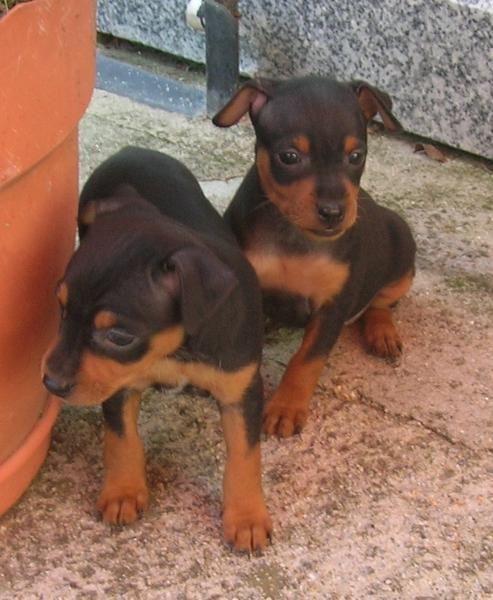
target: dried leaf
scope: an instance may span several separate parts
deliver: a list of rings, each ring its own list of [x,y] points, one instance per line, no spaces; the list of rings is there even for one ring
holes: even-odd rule
[[[447,158],[445,154],[435,146],[431,144],[427,144],[417,143],[414,148],[414,152],[424,152],[428,158],[443,163],[447,161]]]

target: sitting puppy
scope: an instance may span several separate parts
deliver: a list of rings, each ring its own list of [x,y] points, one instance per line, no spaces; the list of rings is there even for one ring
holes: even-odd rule
[[[299,431],[306,421],[310,399],[327,357],[345,322],[361,317],[364,335],[369,349],[380,356],[393,357],[401,352],[401,341],[392,320],[390,309],[410,288],[414,273],[415,244],[408,226],[397,214],[376,204],[359,185],[367,153],[367,123],[378,113],[387,129],[397,131],[401,126],[391,112],[391,102],[387,95],[363,82],[342,83],[323,77],[306,77],[287,81],[255,80],[245,83],[213,120],[217,126],[230,127],[248,111],[256,133],[256,159],[224,216],[257,274],[264,294],[264,307],[270,318],[283,320],[284,324],[306,326],[302,346],[290,361],[279,387],[266,407],[263,426],[266,433],[287,436]]]
[[[104,485],[97,505],[105,522],[132,523],[148,503],[143,446],[138,434],[137,423],[142,391],[154,384],[180,385],[188,382],[213,394],[219,403],[227,451],[224,481],[224,532],[226,541],[239,551],[261,550],[268,542],[272,524],[265,505],[261,485],[260,435],[262,423],[263,391],[259,368],[262,346],[262,319],[261,296],[256,277],[218,213],[204,196],[194,176],[180,162],[158,152],[129,146],[107,160],[91,175],[81,194],[79,217],[81,241],[56,292],[61,308],[61,323],[58,337],[44,359],[44,383],[49,391],[76,405],[102,405],[105,425],[104,446]]]

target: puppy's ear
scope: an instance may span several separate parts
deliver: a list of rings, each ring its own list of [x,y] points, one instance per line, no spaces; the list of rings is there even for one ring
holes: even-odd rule
[[[89,201],[79,208],[78,221],[79,226],[88,226],[94,223],[95,220],[98,215],[113,212],[120,209],[124,203],[118,198],[110,198],[102,200],[93,200]]]
[[[79,211],[77,219],[78,230],[80,239],[82,239],[90,226],[94,223],[98,215],[113,212],[119,210],[125,202],[123,202],[118,198],[109,198],[102,200],[90,200],[79,207]]]
[[[252,79],[243,84],[225,106],[212,118],[212,122],[217,126],[222,127],[229,127],[238,122],[243,115],[249,112],[252,122],[255,122],[262,108],[272,96],[277,82],[266,78]]]
[[[392,107],[392,101],[389,95],[385,92],[363,81],[352,81],[351,85],[358,98],[361,109],[368,122],[378,114],[381,118],[384,125],[387,130],[395,132],[402,131],[402,126],[395,116],[391,113]]]
[[[82,238],[88,227],[93,224],[98,215],[111,213],[121,209],[126,206],[130,205],[134,205],[142,200],[136,189],[132,186],[127,184],[121,184],[114,190],[114,196],[92,200],[82,203],[79,207],[79,211],[77,220],[78,224],[79,234]]]
[[[196,334],[205,321],[214,318],[214,314],[227,299],[238,284],[237,278],[231,269],[221,261],[211,252],[207,248],[195,246],[189,246],[176,251],[166,262],[168,268],[176,270],[179,280],[179,293],[183,325],[186,332],[190,335]]]

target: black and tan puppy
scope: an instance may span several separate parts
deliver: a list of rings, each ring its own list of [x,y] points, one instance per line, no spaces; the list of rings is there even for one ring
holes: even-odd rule
[[[104,449],[105,482],[97,506],[108,523],[131,523],[148,504],[143,446],[136,428],[142,391],[154,384],[180,385],[187,382],[211,392],[219,403],[227,451],[224,481],[224,530],[226,541],[240,551],[261,550],[270,538],[271,524],[262,493],[259,439],[262,425],[263,393],[259,370],[262,342],[262,314],[260,290],[254,273],[222,219],[202,193],[196,179],[183,164],[159,152],[129,147],[114,155],[94,171],[82,191],[79,218],[81,241],[57,290],[62,313],[59,334],[44,360],[44,382],[49,391],[76,405],[102,405],[105,424]]]
[[[310,399],[329,352],[336,341],[345,322],[361,317],[365,339],[370,350],[380,356],[393,357],[401,352],[401,341],[392,320],[391,307],[409,290],[414,272],[415,244],[408,226],[397,214],[376,204],[359,185],[367,153],[367,123],[378,113],[387,129],[399,131],[400,125],[391,112],[391,102],[386,94],[363,82],[342,83],[323,77],[306,77],[287,81],[255,80],[245,83],[213,120],[217,126],[230,127],[248,111],[256,133],[256,160],[227,210],[225,217],[258,275],[264,294],[264,306],[268,315],[289,325],[305,325],[305,335],[301,346],[290,362],[279,386],[265,409],[264,429],[267,433],[288,436],[300,430],[306,421]]]

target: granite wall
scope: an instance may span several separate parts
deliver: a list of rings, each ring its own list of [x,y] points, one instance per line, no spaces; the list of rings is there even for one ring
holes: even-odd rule
[[[309,73],[330,74],[343,79],[365,79],[385,89],[394,98],[396,113],[407,130],[483,156],[493,158],[493,0],[336,0],[240,0],[241,69],[245,74],[279,77]],[[98,28],[102,31],[202,63],[205,56],[204,35],[187,28],[185,21],[186,0],[98,0]]]

